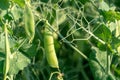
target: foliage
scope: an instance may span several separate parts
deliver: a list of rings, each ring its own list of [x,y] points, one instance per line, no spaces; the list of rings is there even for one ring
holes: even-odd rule
[[[120,1],[116,0],[0,0],[0,80],[119,80],[120,78],[120,12],[120,8],[119,3]]]

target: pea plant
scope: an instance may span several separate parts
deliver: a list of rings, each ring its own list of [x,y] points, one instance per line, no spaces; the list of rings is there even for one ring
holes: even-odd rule
[[[120,11],[120,6],[119,5],[120,1],[116,0],[1,0],[0,3],[0,80],[120,80]]]

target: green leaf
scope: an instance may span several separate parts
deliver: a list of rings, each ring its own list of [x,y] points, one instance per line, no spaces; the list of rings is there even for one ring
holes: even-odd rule
[[[5,58],[5,54],[1,52],[0,53],[0,61],[3,61]]]
[[[30,59],[21,53],[22,52],[17,51],[15,52],[11,55],[10,64],[10,68],[8,73],[11,75],[16,74],[21,70],[25,69],[23,68],[29,65],[27,64],[30,64]]]
[[[114,22],[110,22],[109,24],[109,28],[112,33],[115,34],[114,32],[116,28],[117,24]]]
[[[88,0],[77,0],[83,4],[84,4],[90,1]]]
[[[15,1],[13,2],[17,4],[22,8],[24,8],[25,4],[25,1],[23,0],[12,0]]]
[[[89,65],[90,63],[90,68],[92,72],[92,73],[94,76],[94,80],[105,80],[106,76],[107,77],[97,62],[93,60],[90,60]]]
[[[120,12],[112,11],[114,10],[111,10],[107,11],[102,11],[101,13],[105,19],[107,21],[111,21],[120,20]]]
[[[51,0],[51,3],[55,3],[54,4],[59,2],[59,0]]]
[[[4,18],[9,21],[13,20],[13,17],[9,11],[8,13],[4,15]]]
[[[85,3],[84,7],[85,13],[84,11],[85,16],[88,16],[90,18],[97,18],[99,14],[98,12],[92,4],[91,2],[86,2],[88,3]]]
[[[4,60],[0,61],[0,73],[3,73],[3,69],[4,61],[2,61]]]
[[[108,66],[106,66],[107,61],[106,57],[107,59],[107,51],[102,51],[98,48],[93,46],[92,49],[92,53],[90,55],[90,59],[95,61],[102,66],[103,70],[104,69]]]
[[[5,53],[5,43],[4,45],[5,41],[4,39],[5,39],[4,35],[1,34],[0,37],[1,37],[0,40],[0,52]]]
[[[113,69],[115,74],[118,76],[120,76],[120,68],[119,67],[115,67],[117,66],[113,64],[112,66],[112,70]],[[117,62],[116,61],[116,63],[117,63]]]
[[[22,13],[23,15],[22,11],[23,13],[22,9],[16,6],[14,6],[11,11],[13,17],[15,21],[20,20],[18,19],[22,18]]]
[[[120,39],[118,39],[118,38],[113,36],[112,41],[112,43],[111,44],[114,49],[118,49],[116,48],[120,46]]]
[[[9,40],[11,52],[15,52],[13,51],[17,50],[18,46],[15,45],[17,45],[17,41],[16,41],[12,38],[9,37]],[[5,37],[2,33],[0,36],[1,36],[0,41],[0,52],[4,54],[5,52],[5,44],[2,43],[5,43],[5,39],[4,41]]]
[[[37,45],[31,44],[24,44],[20,49],[20,51],[24,53],[26,55],[31,58],[32,57],[36,55],[37,51]]]
[[[5,10],[9,8],[9,0],[0,0],[0,9]]]
[[[7,13],[7,10],[2,10],[0,14],[0,18],[2,19]]]
[[[98,30],[95,30],[94,34],[101,39],[106,42],[109,43],[111,42],[112,35],[110,30],[109,29],[106,25],[103,24],[96,29]]]
[[[107,43],[111,43],[112,35],[111,31],[110,31],[106,25],[103,24],[97,28],[94,32],[95,35],[100,39]],[[106,50],[106,46],[101,43],[97,41],[96,44],[98,48],[99,46],[99,49],[104,50]]]
[[[94,47],[92,47],[92,52],[90,54],[90,63],[89,61],[91,71],[92,71],[93,76],[94,74],[94,80],[110,80],[108,79],[113,80],[115,79],[111,73],[111,72],[107,75],[106,71],[107,69],[107,51],[102,51],[98,48]]]
[[[109,7],[107,3],[103,0],[102,0],[99,5],[99,9],[103,10],[104,11],[108,11],[109,9]]]

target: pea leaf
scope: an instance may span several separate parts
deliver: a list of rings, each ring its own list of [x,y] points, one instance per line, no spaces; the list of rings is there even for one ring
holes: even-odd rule
[[[109,28],[112,33],[115,34],[115,31],[116,27],[114,27],[118,25],[114,22],[110,22],[109,24]]]
[[[94,32],[95,35],[100,39],[107,43],[111,43],[112,35],[111,31],[110,31],[106,25],[103,24],[97,28]],[[101,43],[102,42],[97,41],[96,43],[98,48],[99,46],[99,49],[104,50],[106,50],[106,46]]]
[[[107,51],[102,51],[98,48],[93,46],[92,49],[92,53],[90,55],[90,59],[95,61],[96,62],[100,65],[102,65],[100,66],[104,69],[103,70],[108,66],[106,66],[107,60],[106,61],[107,55]]]
[[[9,0],[0,0],[0,9],[5,10],[9,8]]]
[[[12,0],[15,1],[13,2],[17,4],[22,8],[24,8],[25,4],[25,1],[23,0]]]
[[[94,33],[95,35],[104,41],[109,43],[110,42],[111,42],[112,35],[110,30],[109,29],[106,25],[102,24],[102,25],[98,27],[96,31]]]
[[[11,75],[16,74],[21,70],[25,69],[23,68],[25,67],[30,63],[30,59],[21,53],[22,52],[17,51],[13,53],[10,60],[10,68],[8,73]]]
[[[11,11],[13,17],[15,21],[20,20],[18,19],[22,18],[22,11],[23,13],[22,9],[16,6],[15,5]]]
[[[109,9],[109,7],[107,3],[103,0],[102,0],[99,5],[99,9],[106,11],[110,10]]]
[[[24,44],[20,49],[21,53],[22,52],[30,58],[36,55],[37,51],[37,45],[31,44],[33,45],[29,44]]]
[[[5,51],[5,44],[2,44],[6,42],[5,41],[4,39],[6,38],[2,35],[0,35],[1,36],[0,41],[0,52],[4,53]]]
[[[114,10],[111,10],[107,11],[102,11],[101,13],[105,19],[107,21],[111,21],[120,20],[120,12],[112,11]]]
[[[90,55],[90,63],[89,61],[90,68],[92,72],[92,73],[94,76],[94,80],[115,80],[115,79],[111,72],[107,75],[106,73],[107,67],[107,51],[102,51],[98,48],[94,47],[92,47],[92,51]]]

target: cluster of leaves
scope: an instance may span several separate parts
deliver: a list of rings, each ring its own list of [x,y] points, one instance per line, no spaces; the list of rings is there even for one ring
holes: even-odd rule
[[[80,80],[78,79],[85,80],[119,80],[120,78],[120,41],[120,14],[119,10],[120,6],[118,5],[119,1],[115,0],[78,0],[22,0],[1,0],[0,3],[0,80],[4,79],[3,78],[4,72],[4,67],[6,51],[5,46],[5,39],[4,24],[8,23],[7,24],[8,33],[8,37],[10,48],[11,53],[10,58],[10,67],[8,72],[8,76],[10,80],[46,80],[50,79],[56,80],[56,77],[62,76],[66,80]],[[46,60],[44,48],[43,34],[44,28],[44,20],[47,20],[54,35],[54,44],[58,59],[60,69],[63,74],[59,75],[53,75],[50,73],[56,71],[56,69],[51,68],[48,64]],[[25,24],[23,19],[24,15],[24,9],[26,1],[30,1],[32,6],[31,7],[33,14],[34,12],[35,24],[35,36],[32,42],[30,44],[24,29]],[[52,75],[52,79],[51,76],[49,76]]]

